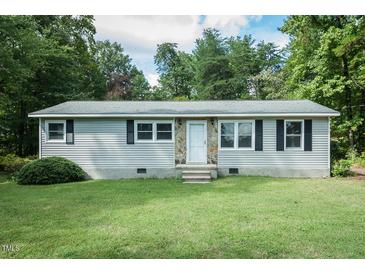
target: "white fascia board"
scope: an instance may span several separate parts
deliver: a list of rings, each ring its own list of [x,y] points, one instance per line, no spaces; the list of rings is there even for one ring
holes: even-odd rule
[[[89,118],[103,118],[107,117],[112,118],[116,118],[120,117],[127,118],[141,117],[145,118],[168,117],[172,118],[177,117],[323,117],[340,116],[340,113],[268,113],[262,114],[264,113],[250,114],[177,114],[172,114],[29,114],[28,117],[33,118],[58,118],[62,117]]]

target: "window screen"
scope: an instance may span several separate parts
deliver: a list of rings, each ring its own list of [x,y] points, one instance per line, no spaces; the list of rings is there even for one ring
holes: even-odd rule
[[[64,138],[64,123],[49,123],[48,126],[48,140],[63,140]]]
[[[300,121],[287,121],[286,124],[286,148],[300,148],[301,146],[302,140],[302,122]]]
[[[157,123],[157,140],[172,140],[172,124],[170,123]]]
[[[234,146],[234,123],[221,123],[221,147],[226,148],[233,148]]]
[[[137,126],[137,136],[138,140],[152,140],[153,138],[153,124],[151,123],[138,123]]]
[[[243,148],[248,148],[252,147],[252,123],[250,122],[245,122],[243,123],[239,123],[238,126],[238,147]]]

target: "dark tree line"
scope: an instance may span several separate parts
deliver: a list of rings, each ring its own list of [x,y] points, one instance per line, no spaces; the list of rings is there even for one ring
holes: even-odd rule
[[[43,108],[48,107],[69,100],[137,99],[143,98],[143,94],[149,90],[149,86],[142,72],[132,65],[129,57],[125,55],[120,45],[107,42],[95,42],[94,38],[95,32],[92,16],[0,16],[0,153],[15,153],[21,156],[36,154],[38,143],[38,129],[36,120],[27,118],[28,113]]]

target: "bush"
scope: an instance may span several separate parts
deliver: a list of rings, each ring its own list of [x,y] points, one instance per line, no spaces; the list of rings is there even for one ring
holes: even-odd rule
[[[361,167],[365,167],[365,151],[363,152],[358,156],[353,159],[353,161],[352,161],[354,166]]]
[[[86,178],[86,174],[78,165],[71,161],[61,157],[50,157],[37,160],[27,164],[16,174],[16,179],[19,184],[53,184],[71,182],[80,181]]]
[[[350,169],[352,164],[352,161],[350,160],[343,159],[338,161],[337,161],[333,164],[332,169],[332,175],[338,177],[345,177],[351,175],[351,173]]]
[[[14,154],[8,154],[8,155],[0,157],[0,170],[10,172],[15,172],[21,169],[23,166],[32,161],[31,159],[27,158],[23,158],[18,156]]]

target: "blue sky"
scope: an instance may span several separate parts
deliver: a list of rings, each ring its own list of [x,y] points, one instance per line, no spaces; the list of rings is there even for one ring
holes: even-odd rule
[[[252,34],[257,41],[263,40],[267,42],[273,42],[282,48],[289,41],[288,36],[281,33],[278,29],[284,22],[286,16],[218,16],[209,15],[207,16],[134,16],[95,16],[96,36],[96,40],[103,40],[107,39],[113,42],[119,42],[131,58],[138,68],[142,70],[152,86],[157,83],[158,75],[153,60],[157,45],[164,42],[176,42],[181,50],[190,51],[194,48],[195,40],[200,37],[204,28],[213,27],[221,31],[223,36],[234,36],[248,34]]]

